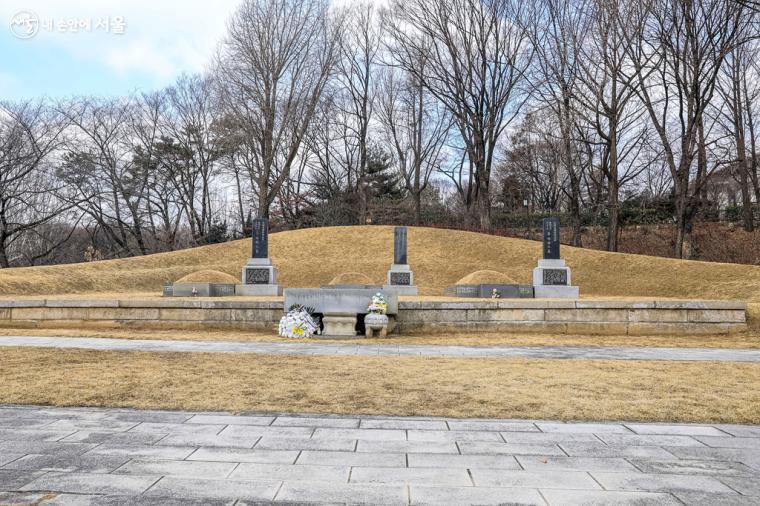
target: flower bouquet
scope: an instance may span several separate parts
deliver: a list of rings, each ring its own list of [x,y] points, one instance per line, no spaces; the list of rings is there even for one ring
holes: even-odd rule
[[[298,338],[307,338],[312,336],[319,331],[319,327],[310,313],[304,306],[293,306],[281,319],[279,325],[279,334],[281,337]]]
[[[368,313],[383,314],[387,313],[387,308],[388,304],[385,298],[381,293],[377,293],[372,297],[370,305],[368,307]]]

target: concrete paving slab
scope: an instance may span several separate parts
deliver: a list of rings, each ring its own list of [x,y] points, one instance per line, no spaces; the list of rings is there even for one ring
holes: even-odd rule
[[[301,504],[316,503],[339,504],[363,504],[370,505],[379,504],[401,505],[408,504],[407,488],[403,485],[357,484],[339,484],[319,482],[304,482],[285,481],[275,499],[275,502],[287,502]]]
[[[406,467],[406,456],[402,453],[369,453],[337,452],[303,451],[298,457],[296,464],[325,465],[330,465],[364,467]]]
[[[755,474],[756,471],[741,463],[711,460],[691,460],[687,461],[672,459],[674,460],[647,460],[629,459],[629,461],[641,471],[645,473],[676,474],[703,475],[740,475]]]
[[[537,490],[516,488],[510,489],[506,488],[468,487],[440,487],[413,485],[409,487],[410,505],[421,505],[438,506],[444,504],[476,505],[483,506],[491,505],[530,506],[545,506],[545,502]]]
[[[113,471],[113,474],[144,475],[155,475],[168,476],[191,477],[215,479],[222,479],[228,477],[238,464],[234,463],[176,460],[135,459],[130,461]]]
[[[492,431],[515,432],[539,432],[538,428],[534,423],[528,422],[517,422],[507,421],[503,422],[495,421],[463,421],[449,420],[448,424],[451,430],[466,431]]]
[[[102,444],[88,452],[87,455],[128,456],[134,458],[178,459],[184,459],[194,452],[197,448],[186,446],[161,446],[137,445]]]
[[[734,490],[742,494],[758,498],[758,503],[760,503],[760,475],[756,473],[751,476],[741,477],[721,477],[720,481],[730,487]]]
[[[398,468],[376,467],[354,467],[351,472],[350,481],[358,483],[385,483],[389,484],[398,483],[457,486],[473,486],[473,482],[466,469],[440,468]]]
[[[318,439],[328,438],[333,439],[372,440],[395,441],[404,441],[407,439],[405,430],[393,429],[348,429],[326,428],[316,428],[311,438]]]
[[[382,419],[363,419],[359,428],[366,429],[405,429],[411,432],[426,431],[448,431],[449,429],[445,420],[426,420]]]
[[[721,448],[730,448],[753,449],[760,450],[760,437],[734,437],[730,436],[726,437],[698,436],[694,438],[707,446]]]
[[[103,473],[111,472],[128,462],[129,456],[87,455],[63,456],[53,455],[29,454],[3,467],[3,469],[34,470],[62,472]]]
[[[105,474],[71,473],[64,473],[50,472],[19,488],[23,491],[47,491],[92,494],[104,494],[135,495],[144,492],[159,480],[160,476],[121,476]]]
[[[79,455],[96,447],[96,444],[84,443],[67,443],[36,441],[4,441],[0,442],[0,455],[8,453],[11,454],[39,454],[62,455]]]
[[[672,425],[650,424],[626,424],[625,426],[635,433],[643,435],[659,434],[660,435],[676,435],[699,436],[726,436],[726,433],[712,426],[686,425]]]
[[[0,454],[0,468],[19,459],[26,455],[22,453],[16,454],[8,453],[6,454]]]
[[[575,457],[595,457],[608,458],[612,457],[631,458],[672,459],[674,455],[661,447],[653,446],[629,446],[607,445],[597,440],[597,443],[575,442],[559,442],[558,445],[568,456]]]
[[[271,425],[275,418],[270,416],[248,416],[226,415],[217,415],[200,414],[193,416],[184,423],[188,424],[217,425],[260,425],[264,426]]]
[[[459,442],[458,445],[462,454],[495,455],[499,454],[512,455],[532,455],[555,456],[566,456],[559,446],[550,444],[530,444],[508,443],[484,442]]]
[[[359,440],[355,451],[361,453],[417,453],[440,454],[459,454],[460,452],[456,443],[452,442],[405,441],[363,440]]]
[[[664,493],[636,492],[586,491],[562,490],[540,490],[550,506],[560,505],[571,506],[606,506],[610,505],[623,506],[682,506],[680,502],[672,495]]]
[[[258,449],[287,450],[314,450],[337,451],[354,451],[356,447],[357,441],[353,440],[339,439],[341,440],[327,439],[295,438],[287,438],[264,436],[259,439],[253,448]]]
[[[621,458],[566,457],[542,456],[516,456],[517,460],[524,469],[537,471],[548,470],[589,471],[599,471],[628,472],[635,473],[639,471],[626,460]]]
[[[282,482],[271,480],[222,480],[170,477],[163,477],[145,494],[149,496],[197,499],[242,499],[249,500],[272,501]]]
[[[641,445],[642,446],[685,446],[703,447],[707,446],[700,442],[692,436],[674,435],[637,435],[615,434],[598,434],[597,436],[605,443],[610,445],[627,446]]]
[[[656,474],[611,472],[602,472],[592,471],[592,476],[607,490],[657,492],[692,491],[711,493],[730,493],[734,491],[715,478],[707,476],[698,476],[674,474]]]
[[[631,430],[621,424],[571,423],[538,422],[536,424],[541,431],[549,433],[579,433],[602,434],[631,434]]]
[[[19,470],[0,470],[0,491],[21,491],[25,485],[33,481],[46,473],[43,471]]]
[[[347,483],[349,478],[350,467],[346,466],[312,465],[290,465],[268,464],[242,463],[237,466],[229,477],[232,479],[261,479],[291,481],[325,481],[341,483]]]
[[[251,449],[201,447],[186,459],[193,460],[223,462],[246,462],[259,463],[290,464],[294,463],[299,454],[298,451]]]
[[[411,453],[407,455],[409,467],[461,468],[463,469],[474,468],[481,468],[504,469],[512,470],[521,468],[514,456],[490,455],[446,455],[424,454],[415,454]]]
[[[700,492],[677,491],[672,494],[685,504],[691,506],[757,506],[760,502],[760,498],[756,497],[741,496],[737,494],[711,494]]]
[[[114,432],[103,432],[92,430],[82,430],[58,439],[59,442],[66,442],[95,443],[99,444],[103,443],[120,444],[141,444],[150,445],[154,444],[169,434],[162,433]]]
[[[278,416],[272,423],[273,426],[306,427],[339,428],[358,428],[360,423],[360,419],[356,418],[318,417],[298,417]]]
[[[495,487],[553,488],[566,489],[581,489],[600,490],[601,486],[586,472],[557,471],[539,471],[482,469],[471,469],[472,478],[476,486]]]
[[[472,442],[476,441],[485,442],[493,442],[504,443],[504,439],[499,432],[493,431],[477,431],[455,430],[407,430],[407,437],[409,441],[453,442]]]

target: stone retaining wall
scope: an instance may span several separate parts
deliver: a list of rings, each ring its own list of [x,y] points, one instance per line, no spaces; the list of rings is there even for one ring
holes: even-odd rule
[[[405,332],[427,329],[445,329],[501,330],[513,332],[536,332],[558,334],[646,335],[651,334],[724,334],[746,330],[746,303],[739,301],[660,300],[556,300],[524,299],[519,301],[511,300],[477,301],[468,302],[410,301],[400,303],[398,322],[399,332]]]
[[[449,330],[500,330],[512,332],[533,332],[567,334],[647,335],[652,334],[724,334],[746,330],[746,304],[740,301],[616,300],[555,300],[523,299],[519,300],[419,301],[399,301],[398,332]],[[159,300],[49,300],[0,301],[0,327],[23,327],[74,328],[90,327],[193,328],[225,328],[274,330],[283,312],[283,302],[279,300],[218,301],[185,299]]]

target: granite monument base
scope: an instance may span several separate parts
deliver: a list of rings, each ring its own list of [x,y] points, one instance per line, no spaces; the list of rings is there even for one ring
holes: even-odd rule
[[[234,295],[241,296],[279,296],[283,294],[283,290],[282,286],[275,284],[237,284],[235,286]]]
[[[393,264],[387,274],[387,284],[383,285],[383,290],[393,291],[399,295],[417,295],[418,293],[417,287],[414,284],[414,278],[410,266],[407,264]]]
[[[535,298],[556,298],[579,299],[579,286],[547,285],[539,285],[534,287]]]
[[[540,259],[537,266],[533,271],[533,278],[534,296],[537,298],[579,298],[579,287],[572,285],[571,270],[562,259]]]
[[[242,270],[242,284],[235,285],[235,295],[258,296],[282,295],[282,287],[277,284],[277,270],[272,264],[270,258],[250,258]]]

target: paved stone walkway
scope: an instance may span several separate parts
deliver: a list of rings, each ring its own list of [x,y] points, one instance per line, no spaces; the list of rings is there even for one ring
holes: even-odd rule
[[[103,350],[190,352],[218,352],[227,353],[240,352],[270,354],[311,355],[403,356],[459,357],[464,358],[506,358],[513,357],[555,359],[664,360],[683,361],[720,361],[760,363],[760,349],[617,347],[492,347],[415,345],[315,343],[296,342],[288,343],[256,342],[154,340],[137,340],[102,338],[9,336],[0,336],[0,346],[14,346],[76,348]]]
[[[623,504],[747,505],[760,503],[760,426],[718,425],[666,425],[631,423],[561,423],[545,421],[339,416],[170,412],[115,409],[0,406],[0,504],[247,504],[258,503],[379,504],[518,504],[522,505]]]

